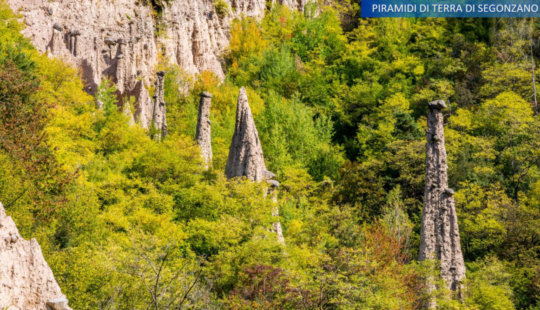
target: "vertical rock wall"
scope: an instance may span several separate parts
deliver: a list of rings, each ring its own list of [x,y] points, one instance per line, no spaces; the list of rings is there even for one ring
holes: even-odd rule
[[[454,191],[448,187],[447,163],[444,134],[442,109],[447,108],[444,100],[429,102],[428,124],[426,150],[426,171],[424,205],[422,219],[419,260],[436,259],[440,261],[441,276],[451,290],[459,290],[461,281],[465,278],[465,267],[461,250],[459,230],[453,195]]]

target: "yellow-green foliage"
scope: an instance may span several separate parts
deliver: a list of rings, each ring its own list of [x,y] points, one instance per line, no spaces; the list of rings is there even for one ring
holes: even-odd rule
[[[357,136],[359,141],[367,156],[374,156],[370,152],[376,152],[383,149],[388,144],[400,138],[396,136],[396,125],[397,119],[394,115],[401,114],[405,115],[411,113],[409,101],[401,93],[397,93],[385,101],[381,106],[377,108],[375,113],[371,117],[368,124],[360,124]],[[374,143],[378,143],[380,145],[374,145]]]
[[[276,4],[260,22],[247,17],[232,21],[230,45],[224,56],[227,75],[223,81],[207,70],[194,77],[159,57],[158,70],[164,70],[169,134],[164,141],[156,141],[138,125],[131,126],[122,103],[134,103],[131,97],[118,102],[115,86],[109,79],[102,80],[95,98],[86,93],[78,70],[58,60],[38,53],[21,34],[16,17],[2,0],[0,4],[0,63],[14,61],[17,69],[41,86],[30,98],[47,106],[46,125],[39,143],[53,158],[61,174],[43,173],[47,182],[66,176],[67,182],[46,192],[46,200],[32,195],[47,185],[34,180],[44,165],[28,166],[34,159],[21,160],[0,143],[0,199],[25,238],[37,238],[60,286],[74,309],[166,309],[169,302],[176,309],[417,309],[428,300],[436,300],[439,309],[521,309],[538,306],[540,197],[540,124],[531,107],[532,95],[524,32],[536,29],[524,21],[501,20],[494,29],[484,20],[421,19],[360,19],[358,6],[347,1],[333,7],[309,3],[303,13]],[[426,101],[445,98],[450,108],[444,112],[449,184],[454,189],[463,251],[468,270],[461,302],[439,279],[436,261],[416,263],[424,187]],[[240,178],[228,181],[223,174],[236,121],[236,104],[240,87],[245,87],[262,146],[266,167],[277,175],[280,186],[275,202],[265,182],[256,183]],[[213,93],[211,112],[213,163],[207,171],[194,139],[200,92]],[[274,224],[280,222],[287,244],[279,244]],[[433,279],[439,289],[429,292],[421,288],[426,279]],[[213,2],[218,15],[228,10],[222,0]],[[156,1],[157,11],[168,1]],[[97,99],[103,103],[103,109],[96,108]]]
[[[223,0],[214,0],[214,6],[216,13],[220,15],[221,16],[227,15],[227,14],[230,9],[226,2]]]
[[[467,282],[468,288],[465,294],[465,304],[471,309],[476,309],[485,310],[490,309],[499,310],[507,309],[511,310],[516,308],[512,302],[512,291],[510,285],[511,276],[508,272],[505,264],[494,257],[487,257],[485,260],[468,265],[470,271]]]
[[[460,226],[461,238],[463,238],[466,246],[463,250],[466,254],[479,253],[487,253],[492,249],[498,246],[503,241],[503,237],[507,232],[507,228],[504,222],[508,215],[515,207],[514,203],[507,196],[496,184],[486,189],[474,184],[462,184],[463,189],[456,193],[457,208],[461,214],[460,221]]]

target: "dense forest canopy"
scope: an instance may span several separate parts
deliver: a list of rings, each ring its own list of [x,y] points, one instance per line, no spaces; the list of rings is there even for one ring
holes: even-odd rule
[[[260,22],[246,17],[232,23],[230,46],[224,56],[227,76],[223,82],[207,71],[194,77],[163,61],[157,70],[165,70],[165,95],[169,136],[160,142],[139,126],[131,126],[120,105],[132,102],[130,98],[117,99],[113,82],[104,79],[95,98],[85,93],[78,69],[37,52],[21,34],[17,17],[2,0],[0,12],[0,199],[25,238],[37,238],[61,288],[76,309],[416,309],[433,297],[441,309],[540,309],[540,124],[533,76],[540,78],[534,66],[540,56],[540,22],[535,19],[459,19],[429,18],[361,19],[358,2],[344,1],[330,5],[309,4],[303,14],[276,4]],[[467,273],[467,289],[460,303],[442,288],[428,294],[422,284],[438,272],[431,262],[417,263],[424,186],[427,101],[445,99],[445,128],[449,181],[454,190]],[[267,165],[281,183],[278,201],[286,245],[280,244],[271,229],[273,201],[263,198],[264,185],[246,180],[227,181],[224,172],[234,127],[237,95],[245,85]],[[211,111],[213,168],[206,170],[194,139],[199,96],[203,90],[213,94]],[[97,99],[104,108],[95,108]]]

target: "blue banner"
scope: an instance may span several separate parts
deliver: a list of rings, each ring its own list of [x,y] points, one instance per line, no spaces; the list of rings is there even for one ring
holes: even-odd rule
[[[404,1],[396,0],[362,0],[361,5],[361,17],[466,17],[540,17],[540,0],[501,0],[497,1],[467,0],[408,0]]]

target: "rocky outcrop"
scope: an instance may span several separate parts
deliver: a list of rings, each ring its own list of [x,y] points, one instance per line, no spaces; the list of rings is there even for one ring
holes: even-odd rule
[[[461,283],[465,276],[465,268],[460,243],[460,238],[454,200],[454,191],[448,187],[447,166],[442,109],[446,108],[445,101],[438,100],[429,103],[429,110],[427,123],[428,127],[426,134],[426,170],[424,204],[422,218],[419,260],[436,259],[440,262],[440,268],[441,276],[445,281],[450,289],[458,291],[461,287]]]
[[[246,91],[243,86],[240,90],[237,103],[236,122],[235,130],[230,147],[228,159],[225,171],[227,178],[240,177],[244,176],[253,181],[262,181],[264,178],[264,171],[266,171],[262,148],[259,139],[258,134],[249,105]]]
[[[273,3],[278,2],[282,5],[288,6],[288,7],[296,9],[301,11],[305,11],[304,10],[306,6],[309,1],[307,0],[280,0],[278,1],[274,0]]]
[[[154,74],[157,63],[161,59],[172,64],[177,64],[187,73],[195,74],[208,70],[220,77],[224,76],[220,55],[229,43],[228,35],[230,22],[233,18],[243,15],[259,18],[263,17],[266,4],[265,0],[224,0],[229,6],[228,12],[221,15],[217,14],[212,1],[196,0],[170,1],[170,5],[162,8],[161,17],[157,18],[147,1],[129,0],[7,0],[12,9],[22,14],[26,27],[23,32],[40,51],[49,53],[81,68],[88,92],[93,95],[102,79],[108,77],[118,84],[118,97],[135,96],[135,116],[144,128],[149,128],[153,115],[153,102],[145,86],[154,82]]]
[[[6,215],[5,210],[0,202],[0,309],[18,310],[57,310],[70,309],[67,305],[67,301],[54,277],[53,273],[44,258],[39,245],[34,238],[29,241],[25,240],[21,237],[15,224],[12,218]]]
[[[128,120],[128,124],[129,126],[133,126],[136,124],[132,110],[131,101],[129,100],[125,101],[124,100],[122,112],[125,115]]]
[[[276,177],[273,173],[266,170],[262,149],[255,124],[253,118],[248,102],[247,93],[243,86],[240,90],[237,103],[236,122],[235,130],[230,147],[228,159],[225,172],[228,179],[239,177],[245,177],[253,181],[260,182],[267,182],[269,187],[265,195],[269,195],[274,202],[277,203],[277,190],[280,184],[273,179]],[[284,245],[284,239],[280,222],[273,223],[273,230],[277,233],[279,241]],[[273,209],[273,216],[279,216],[279,210],[277,206]]]
[[[211,131],[211,122],[209,117],[210,113],[211,101],[212,95],[207,92],[202,92],[200,95],[200,99],[195,139],[201,150],[201,154],[206,165],[208,166],[212,161]]]
[[[60,310],[69,309],[68,306],[68,300],[64,297],[60,297],[62,298],[57,298],[50,300],[46,303],[47,307],[47,309],[54,310]]]
[[[151,127],[156,131],[154,135],[155,139],[158,140],[164,139],[167,135],[168,127],[167,129],[166,112],[166,105],[164,97],[164,82],[165,72],[160,70],[157,74],[157,78],[154,98],[153,115],[152,122],[153,126]]]
[[[279,209],[277,205],[278,192],[279,186],[279,182],[272,179],[276,176],[272,173],[266,170],[267,174],[266,175],[267,181],[266,181],[269,186],[267,193],[275,204],[276,204],[272,211],[272,216],[279,217]],[[277,234],[278,240],[281,244],[285,245],[285,241],[280,221],[273,223],[273,231]]]

